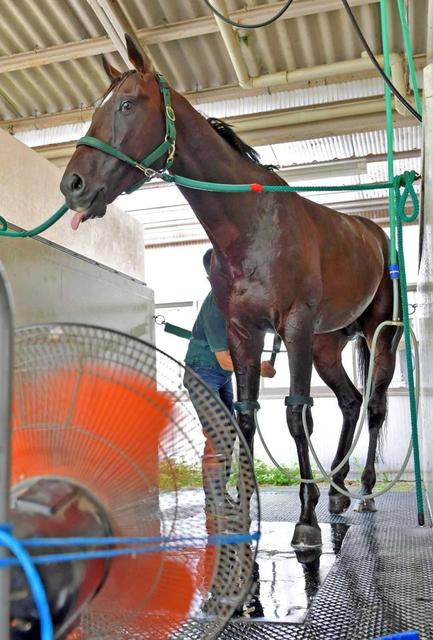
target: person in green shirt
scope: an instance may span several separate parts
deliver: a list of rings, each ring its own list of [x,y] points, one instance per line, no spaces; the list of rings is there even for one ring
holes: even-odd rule
[[[226,327],[226,321],[216,303],[212,291],[210,291],[203,303],[193,327],[185,360],[185,364],[200,377],[222,402],[227,408],[229,412],[233,414],[233,390],[232,379],[233,365],[228,346]],[[207,274],[209,277],[212,254],[212,248],[204,253],[203,264]],[[191,398],[194,405],[194,393],[191,388],[191,379],[187,369],[184,381],[185,386],[189,390]]]

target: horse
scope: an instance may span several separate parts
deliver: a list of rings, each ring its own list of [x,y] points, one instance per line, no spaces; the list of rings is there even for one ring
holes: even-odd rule
[[[258,402],[261,355],[267,330],[281,336],[287,350],[290,374],[290,393],[285,399],[287,425],[296,445],[301,477],[300,488],[300,513],[291,544],[296,549],[321,547],[321,534],[315,510],[319,496],[310,461],[301,412],[305,404],[308,432],[312,433],[310,386],[313,363],[324,382],[335,393],[344,421],[332,469],[337,466],[349,450],[363,398],[342,366],[342,351],[350,338],[358,337],[361,357],[367,364],[372,337],[377,326],[392,315],[393,294],[387,268],[390,254],[389,241],[384,231],[371,220],[334,211],[291,192],[218,193],[179,187],[204,229],[214,249],[210,280],[217,304],[226,318],[229,346],[234,365],[238,394],[236,406],[239,426],[252,452]],[[132,189],[143,175],[138,159],[146,156],[152,167],[145,171],[148,179],[162,171],[198,180],[232,184],[286,184],[271,168],[261,165],[256,153],[226,125],[206,120],[189,102],[166,83],[127,36],[128,55],[134,69],[122,73],[103,60],[111,84],[100,106],[95,110],[87,136],[80,142],[64,172],[60,187],[70,209],[77,211],[73,227],[91,218],[104,216],[107,207],[120,193]],[[379,334],[371,394],[368,404],[369,447],[361,481],[361,495],[370,494],[376,482],[375,463],[379,434],[386,416],[386,394],[394,372],[397,346],[401,336],[401,328],[389,325]],[[329,510],[336,515],[350,506],[350,498],[329,487]],[[333,476],[334,483],[343,490],[349,469],[348,461]],[[374,499],[364,500],[364,509],[375,510]],[[115,152],[105,153],[108,146]]]

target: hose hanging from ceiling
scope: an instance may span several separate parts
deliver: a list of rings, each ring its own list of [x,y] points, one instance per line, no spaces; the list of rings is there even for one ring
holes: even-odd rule
[[[272,17],[267,20],[260,23],[247,24],[243,24],[233,21],[215,8],[211,3],[210,0],[203,0],[209,9],[224,22],[228,24],[237,28],[254,29],[262,28],[271,24],[280,18],[289,8],[294,0],[287,0],[282,8]]]

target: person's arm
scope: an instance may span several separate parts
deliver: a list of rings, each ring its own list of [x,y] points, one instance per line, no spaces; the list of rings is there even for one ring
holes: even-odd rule
[[[228,344],[226,332],[226,322],[218,308],[213,298],[212,298],[207,306],[203,316],[204,329],[208,343],[215,356],[220,367],[224,370],[230,372],[234,371],[233,362],[228,348]],[[271,362],[263,362],[261,365],[261,376],[271,378],[276,374],[273,364],[276,354],[279,350],[281,344],[281,340],[277,334],[274,339],[274,350],[277,343],[279,348],[272,355]]]
[[[274,337],[272,353],[270,359],[261,363],[261,376],[264,377],[273,378],[276,373],[274,366],[276,357],[280,350],[282,340],[280,336],[276,333]]]
[[[214,353],[220,367],[226,371],[233,372],[234,370],[233,362],[229,351],[218,351]],[[262,361],[261,364],[261,370],[260,375],[263,377],[272,378],[276,375],[276,371],[270,361]]]
[[[233,372],[234,370],[232,359],[229,351],[227,350],[225,351],[217,351],[215,352],[215,356],[217,360],[220,367],[226,371]]]
[[[262,361],[261,364],[261,376],[267,378],[272,378],[276,375],[276,371],[270,360],[268,361]]]
[[[203,324],[205,333],[210,349],[214,354],[219,365],[222,369],[228,372],[233,372],[234,368],[230,353],[228,347],[226,321],[217,306],[212,296],[208,300],[203,315]]]

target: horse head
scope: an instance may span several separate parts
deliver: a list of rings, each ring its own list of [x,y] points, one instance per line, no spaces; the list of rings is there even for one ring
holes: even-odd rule
[[[137,158],[137,164],[165,139],[164,121],[160,87],[150,61],[140,53],[131,39],[126,35],[128,55],[134,69],[123,73],[114,68],[103,58],[104,69],[111,81],[110,85],[99,107],[95,110],[90,127],[85,137],[80,142],[65,170],[60,187],[69,208],[78,212],[71,225],[76,229],[81,222],[91,218],[104,216],[107,206],[121,193],[131,188],[143,174],[131,163],[124,162],[117,157],[93,146],[86,145],[85,139],[100,141],[109,149],[121,152],[131,159]],[[164,163],[164,157],[159,157],[151,166],[158,170]]]

